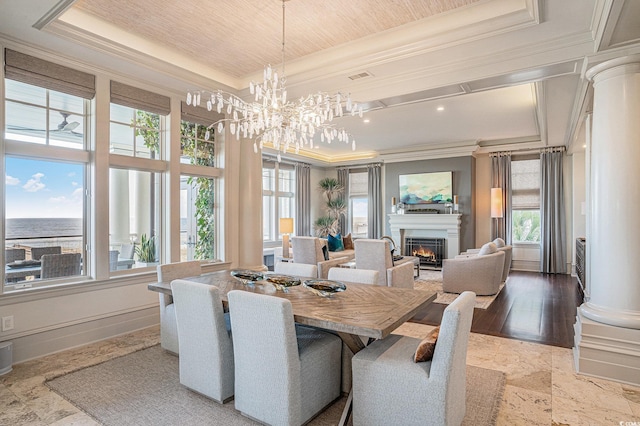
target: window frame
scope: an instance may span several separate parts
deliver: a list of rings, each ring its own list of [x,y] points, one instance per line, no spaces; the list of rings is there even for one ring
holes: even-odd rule
[[[60,108],[50,108],[50,92],[55,90],[29,84],[46,90],[46,106],[35,105],[46,110],[46,117],[47,129],[44,144],[21,141],[6,137],[4,116],[7,102],[17,102],[7,97],[4,91],[1,101],[3,114],[2,123],[4,152],[3,153],[3,169],[6,175],[6,159],[10,157],[28,159],[38,161],[81,165],[83,169],[83,182],[82,235],[81,250],[83,261],[81,275],[40,280],[33,280],[14,283],[7,283],[5,278],[3,279],[0,294],[9,294],[28,289],[43,289],[65,284],[73,284],[85,282],[92,279],[95,272],[95,266],[92,262],[90,254],[91,240],[91,215],[93,207],[90,201],[92,197],[90,181],[92,181],[92,157],[89,148],[89,136],[92,132],[91,108],[92,100],[81,98],[83,109],[82,117],[84,125],[82,141],[82,146],[78,148],[53,145],[49,143],[49,121],[51,111],[60,112]],[[6,211],[3,207],[2,214],[2,239],[6,247]],[[2,189],[3,197],[3,203],[6,203],[6,181]],[[5,79],[2,82],[4,88]]]
[[[270,215],[271,223],[266,224],[264,220],[262,225],[263,243],[263,247],[273,247],[282,244],[282,235],[279,231],[279,220],[281,216],[280,207],[281,200],[285,199],[289,200],[291,215],[281,217],[289,217],[293,218],[295,224],[296,216],[295,206],[296,198],[296,181],[295,166],[293,163],[273,161],[274,168],[264,167],[265,160],[269,164],[272,160],[267,157],[263,161],[262,174],[263,178],[262,205],[264,210],[265,197],[268,197],[270,206]],[[285,191],[280,189],[280,183],[282,177],[281,172],[291,173],[290,186],[291,191]],[[273,170],[272,176],[270,176],[271,184],[273,189],[264,189],[264,170]],[[264,239],[265,228],[268,224],[269,230],[269,239]],[[281,168],[283,163],[286,168]],[[263,220],[264,218],[264,211],[263,212]]]

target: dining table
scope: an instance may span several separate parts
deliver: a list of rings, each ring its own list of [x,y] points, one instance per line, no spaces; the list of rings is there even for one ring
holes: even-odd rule
[[[227,309],[227,295],[229,291],[240,290],[269,295],[286,299],[291,302],[295,323],[321,328],[336,333],[354,354],[364,348],[367,340],[385,338],[397,328],[435,300],[437,292],[429,291],[345,282],[346,290],[327,297],[319,296],[303,285],[299,285],[278,289],[268,281],[260,280],[247,285],[231,275],[230,270],[209,273],[184,279],[216,286],[219,288],[223,304]],[[155,282],[147,285],[149,290],[171,295],[171,282]],[[341,420],[341,424],[347,421],[351,407],[352,396],[350,392]],[[301,282],[313,279],[300,277]]]

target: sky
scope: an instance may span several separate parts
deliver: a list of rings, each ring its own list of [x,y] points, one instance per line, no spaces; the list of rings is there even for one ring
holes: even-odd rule
[[[83,166],[59,162],[32,160],[10,157],[6,157],[6,173],[5,177],[6,191],[5,218],[83,218]]]

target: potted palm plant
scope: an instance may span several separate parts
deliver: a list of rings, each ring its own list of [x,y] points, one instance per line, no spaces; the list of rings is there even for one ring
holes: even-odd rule
[[[327,200],[325,209],[328,215],[317,218],[314,224],[314,229],[317,237],[326,237],[330,234],[335,234],[340,231],[339,222],[340,216],[345,215],[347,205],[341,195],[344,189],[337,179],[333,178],[325,178],[320,181],[318,185],[318,190],[323,193]]]
[[[156,255],[156,250],[155,237],[153,236],[148,239],[146,234],[142,234],[139,245],[136,245],[135,249],[135,253],[137,257],[137,264],[142,267],[143,266],[151,266],[157,264]]]

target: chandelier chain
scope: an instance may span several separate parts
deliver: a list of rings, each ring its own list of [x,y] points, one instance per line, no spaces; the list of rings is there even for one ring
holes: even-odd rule
[[[328,144],[335,140],[351,145],[352,150],[356,149],[355,139],[344,129],[336,127],[332,122],[337,117],[343,117],[343,110],[353,115],[358,114],[362,118],[362,108],[351,100],[350,94],[318,92],[301,97],[296,101],[288,101],[287,96],[285,72],[285,0],[282,1],[282,73],[279,79],[277,69],[268,64],[264,69],[262,83],[250,82],[249,91],[255,98],[249,103],[237,95],[219,90],[196,90],[187,92],[186,101],[188,105],[200,106],[203,99],[209,112],[215,108],[218,113],[226,112],[224,117],[208,126],[204,139],[209,139],[211,129],[222,133],[227,125],[230,132],[238,140],[242,138],[254,139],[254,153],[266,146],[276,150],[280,160],[280,153],[286,153],[292,147],[297,155],[302,147],[318,148],[317,139]]]

